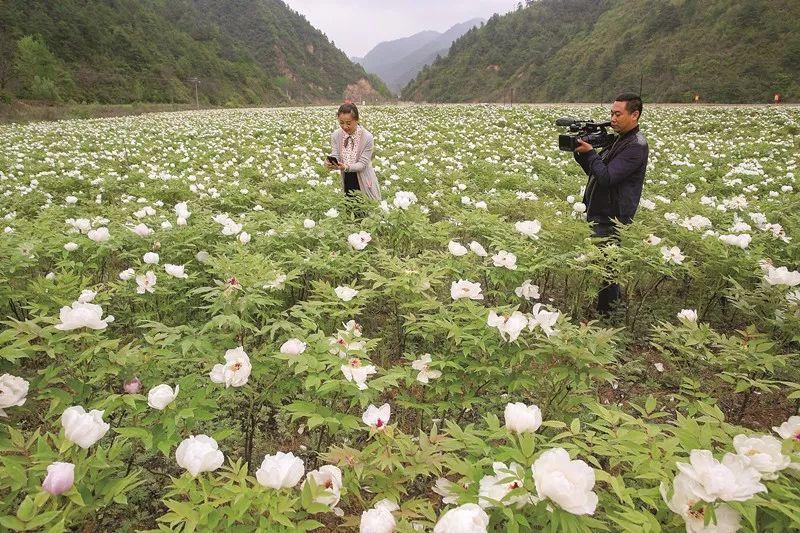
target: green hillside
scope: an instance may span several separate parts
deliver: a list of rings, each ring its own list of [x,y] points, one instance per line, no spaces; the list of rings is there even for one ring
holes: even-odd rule
[[[539,0],[506,15],[493,17],[481,28],[472,30],[452,45],[449,55],[425,69],[402,90],[406,99],[451,102],[514,100],[519,101],[603,101],[622,90],[642,91],[646,101],[690,102],[695,92],[705,102],[769,102],[776,91],[782,93],[785,101],[800,101],[800,2],[794,0]]]
[[[382,82],[351,62],[325,36],[280,0],[107,0],[1,0],[0,5],[0,92],[7,101],[11,97],[68,102],[126,103],[131,102],[194,102],[196,84],[199,102],[214,105],[274,104],[341,100],[350,89],[356,99],[391,96]]]

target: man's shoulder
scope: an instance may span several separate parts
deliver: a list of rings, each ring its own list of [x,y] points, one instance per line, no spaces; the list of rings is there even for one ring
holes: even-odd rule
[[[632,137],[631,144],[643,147],[648,147],[648,143],[646,138],[641,130],[638,130]]]

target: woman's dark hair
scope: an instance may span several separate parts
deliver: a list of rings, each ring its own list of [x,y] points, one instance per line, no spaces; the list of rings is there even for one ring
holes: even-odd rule
[[[337,117],[343,114],[350,114],[355,120],[359,120],[359,113],[358,109],[355,104],[351,103],[345,103],[340,106],[337,112]]]

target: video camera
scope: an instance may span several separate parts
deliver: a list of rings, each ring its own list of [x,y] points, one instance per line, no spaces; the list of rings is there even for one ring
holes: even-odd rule
[[[562,127],[568,127],[570,133],[559,135],[559,150],[573,152],[578,147],[577,138],[591,145],[595,148],[602,148],[610,146],[614,141],[616,137],[614,134],[609,134],[605,129],[612,124],[609,122],[599,122],[580,120],[570,117],[563,117],[556,120],[555,125]]]

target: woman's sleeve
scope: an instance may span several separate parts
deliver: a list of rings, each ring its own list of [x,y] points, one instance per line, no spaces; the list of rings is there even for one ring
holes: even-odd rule
[[[361,172],[367,168],[371,161],[373,153],[373,139],[370,135],[365,141],[365,146],[360,157],[357,162],[349,166],[349,171],[354,172]]]
[[[339,145],[337,141],[337,137],[336,132],[335,132],[331,134],[331,151],[330,155],[332,155],[338,159],[336,160],[340,160]]]

